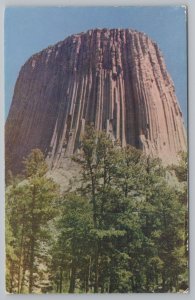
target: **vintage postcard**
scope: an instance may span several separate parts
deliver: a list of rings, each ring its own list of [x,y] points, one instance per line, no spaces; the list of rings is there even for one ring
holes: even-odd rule
[[[187,178],[188,170],[187,127],[187,11],[185,6],[151,6],[111,7],[10,7],[5,10],[5,132],[6,258],[6,292],[15,294],[70,293],[188,293],[188,189]]]

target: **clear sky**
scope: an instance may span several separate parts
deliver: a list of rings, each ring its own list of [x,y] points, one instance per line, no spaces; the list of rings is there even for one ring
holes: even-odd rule
[[[168,70],[174,82],[178,99],[186,122],[187,118],[187,62],[186,39],[186,16],[184,7],[167,6],[161,7],[141,7],[52,7],[48,8],[44,7],[24,8],[7,8],[5,14],[5,117],[7,116],[13,95],[14,87],[20,68],[31,55],[59,41],[64,39],[71,34],[86,31],[91,28],[132,28],[146,33],[158,44],[163,53]]]

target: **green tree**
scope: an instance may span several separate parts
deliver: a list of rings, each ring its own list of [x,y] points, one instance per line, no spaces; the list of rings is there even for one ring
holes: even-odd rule
[[[57,195],[58,188],[52,179],[46,177],[47,167],[42,152],[36,148],[30,154],[24,162],[26,174],[25,180],[16,185],[9,186],[7,190],[7,204],[6,215],[8,224],[14,238],[14,241],[10,242],[17,258],[16,262],[17,266],[17,291],[18,293],[22,291],[27,270],[28,272],[28,289],[29,293],[33,293],[34,279],[34,274],[36,270],[36,261],[38,261],[41,250],[41,246],[47,236],[48,227],[48,222],[53,219],[56,213],[55,202]]]
[[[84,194],[90,198],[90,203],[92,204],[93,224],[96,231],[101,228],[101,213],[103,212],[104,200],[106,200],[102,198],[101,204],[98,197],[98,190],[103,185],[105,186],[108,179],[108,170],[105,166],[107,162],[108,152],[111,153],[111,149],[113,148],[111,141],[107,137],[104,132],[96,132],[92,126],[87,126],[85,134],[82,141],[82,155],[73,159],[82,166],[82,171],[84,188],[83,190]],[[100,242],[99,238],[96,236],[95,242],[94,253],[94,292],[97,293],[99,286],[98,280],[99,274],[99,270]]]
[[[139,292],[160,290],[161,285],[162,291],[178,289],[178,278],[186,268],[186,258],[183,249],[184,218],[185,206],[180,200],[177,186],[171,187],[167,177],[167,171],[161,164],[160,159],[153,159],[132,147],[121,148],[113,143],[105,133],[94,132],[93,128],[89,128],[83,140],[83,155],[79,162],[83,168],[84,192],[91,196],[93,205],[94,227],[94,234],[97,238],[94,265],[94,292],[99,292],[99,287],[104,291],[103,282],[109,282],[109,292],[127,291]],[[174,272],[170,271],[171,260],[175,262],[173,266]],[[180,178],[183,168],[183,178],[186,168],[180,167]],[[159,214],[160,207],[164,207],[163,214]],[[165,218],[169,224],[170,228],[165,226]],[[107,273],[102,265],[106,265]],[[160,243],[164,243],[159,249]],[[164,248],[164,256],[162,253]]]
[[[57,226],[58,230],[58,237],[53,249],[54,251],[52,266],[57,274],[56,280],[57,292],[67,291],[74,294],[76,286],[76,280],[79,279],[80,284],[79,286],[83,291],[88,292],[89,288],[90,273],[90,258],[92,254],[93,245],[93,241],[91,233],[91,228],[93,228],[93,220],[91,206],[87,199],[75,193],[66,194],[61,205],[62,214]],[[70,273],[69,286],[66,283],[63,288],[63,281],[68,279]]]

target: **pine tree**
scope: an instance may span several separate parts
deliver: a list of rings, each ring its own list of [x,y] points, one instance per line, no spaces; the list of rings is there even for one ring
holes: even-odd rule
[[[12,246],[15,254],[17,258],[16,263],[17,275],[15,279],[17,282],[17,290],[15,287],[15,292],[22,293],[25,277],[28,271],[28,289],[29,293],[33,293],[34,279],[34,274],[36,270],[36,261],[38,258],[41,251],[39,246],[43,243],[46,236],[48,222],[53,219],[56,213],[55,202],[57,195],[57,186],[52,179],[46,177],[47,167],[42,152],[36,148],[30,154],[25,161],[26,179],[16,185],[9,186],[7,192],[7,207],[6,211],[7,221],[11,230],[14,240],[10,243]]]
[[[74,293],[76,288],[76,280],[80,279],[80,288],[86,292],[89,290],[89,279],[90,258],[92,254],[93,244],[93,239],[91,234],[91,230],[93,227],[93,219],[91,206],[87,199],[74,193],[66,194],[63,200],[61,209],[62,214],[57,226],[58,230],[58,237],[52,252],[55,251],[55,255],[53,257],[53,266],[56,273],[57,270],[58,277],[56,282],[57,288],[57,292],[67,291],[70,293]],[[64,281],[64,277],[69,283],[69,287]],[[69,273],[70,275],[70,280],[67,280]]]

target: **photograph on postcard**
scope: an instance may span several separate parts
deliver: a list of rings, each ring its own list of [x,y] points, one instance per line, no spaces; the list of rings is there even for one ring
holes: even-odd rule
[[[188,197],[187,96],[187,11],[185,6],[151,6],[101,7],[10,7],[5,10],[5,179],[6,292],[13,294],[74,293],[188,293]]]

